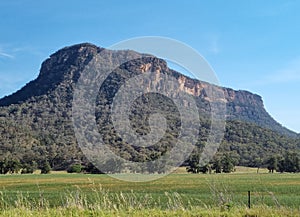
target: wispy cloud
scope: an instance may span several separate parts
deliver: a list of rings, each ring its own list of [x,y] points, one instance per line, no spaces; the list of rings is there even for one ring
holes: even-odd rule
[[[15,57],[12,55],[7,53],[0,50],[0,57],[5,58],[13,59]]]
[[[13,50],[8,47],[8,45],[4,44],[0,44],[0,58],[3,59],[14,59],[15,57]]]
[[[37,48],[29,45],[15,46],[17,45],[7,44],[0,44],[0,58],[3,59],[16,59],[21,55],[25,55],[23,54],[30,55],[39,56],[39,57],[44,55],[44,53],[40,51],[41,50]]]
[[[215,54],[216,54],[220,53],[220,49],[218,44],[218,40],[217,39],[213,39],[215,40],[212,40],[210,50],[209,48],[210,52],[211,52]]]
[[[214,35],[213,35],[209,37],[209,49],[208,47],[209,52],[213,53],[214,54],[219,54],[221,50],[220,49],[218,36]]]
[[[33,55],[40,56],[45,54],[38,49],[38,48],[28,45],[25,46],[13,47],[12,50],[13,53],[23,53],[21,52],[29,53]]]

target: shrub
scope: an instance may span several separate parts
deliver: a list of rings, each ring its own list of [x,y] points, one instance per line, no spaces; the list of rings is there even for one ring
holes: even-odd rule
[[[48,161],[45,161],[40,168],[41,170],[41,174],[46,174],[50,173],[51,169],[51,167]]]
[[[67,171],[69,173],[80,173],[82,170],[82,165],[80,164],[74,164],[70,166]]]

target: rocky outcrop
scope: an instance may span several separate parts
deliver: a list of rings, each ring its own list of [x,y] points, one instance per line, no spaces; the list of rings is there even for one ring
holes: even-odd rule
[[[105,50],[91,44],[85,43],[64,48],[53,54],[46,60],[42,64],[39,76],[34,80],[25,85],[23,88],[9,96],[0,99],[0,123],[1,127],[0,138],[0,155],[6,156],[8,150],[20,150],[16,147],[22,147],[22,155],[30,156],[37,153],[42,157],[45,153],[53,159],[53,165],[61,165],[61,162],[72,162],[72,160],[82,158],[74,135],[72,120],[72,104],[74,88],[85,67],[93,58],[98,53]],[[149,85],[160,87],[160,81],[162,73],[169,73],[178,80],[180,90],[192,95],[198,100],[200,107],[204,104],[203,109],[207,109],[210,101],[212,100],[205,91],[211,84],[193,79],[179,73],[167,67],[167,63],[163,60],[150,55],[141,55],[129,50],[123,51],[110,51],[106,50],[106,55],[112,59],[116,52],[120,54],[138,58],[120,65],[118,72],[109,78],[114,80],[106,86],[108,92],[112,94],[117,90],[123,80],[135,74],[144,73],[148,71],[156,72],[153,79],[145,81]],[[262,98],[258,95],[245,91],[238,91],[227,88],[214,86],[219,91],[223,92],[224,100],[227,110],[227,120],[237,121],[254,124],[255,126],[265,128],[286,136],[295,137],[295,133],[283,127],[271,117],[265,109],[263,103]],[[10,129],[26,129],[26,135],[17,139],[23,130],[5,130],[7,123],[10,123]],[[136,153],[132,149],[131,156]],[[10,138],[14,138],[14,140],[9,142]]]

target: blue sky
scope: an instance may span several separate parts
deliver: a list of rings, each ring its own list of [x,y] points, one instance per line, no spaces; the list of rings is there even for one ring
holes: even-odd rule
[[[222,85],[236,89],[244,89],[262,95],[266,107],[273,117],[285,126],[300,133],[300,102],[299,98],[300,88],[300,1],[291,1],[287,0],[277,1],[201,1],[197,0],[185,1],[168,0],[162,1],[118,1],[114,0],[108,1],[93,0],[89,1],[51,1],[15,0],[13,1],[0,1],[0,24],[1,28],[0,41],[0,97],[12,93],[37,76],[39,71],[41,62],[52,53],[65,46],[83,42],[90,42],[100,46],[107,47],[119,41],[138,36],[161,36],[174,38],[191,46],[204,56],[214,69]]]

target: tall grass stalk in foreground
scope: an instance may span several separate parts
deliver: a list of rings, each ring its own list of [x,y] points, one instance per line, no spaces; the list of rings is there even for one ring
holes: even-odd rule
[[[93,184],[92,190],[95,194],[87,194],[78,187],[75,191],[70,191],[61,195],[61,205],[53,207],[44,197],[42,191],[39,192],[39,198],[34,199],[27,193],[19,192],[13,203],[9,203],[6,201],[12,201],[12,198],[0,191],[0,216],[80,216],[211,216],[226,216],[230,217],[241,216],[245,217],[264,216],[288,216],[293,217],[300,216],[299,209],[292,209],[280,207],[275,208],[264,205],[260,206],[256,206],[251,209],[246,208],[244,205],[234,206],[229,206],[231,201],[229,192],[224,188],[226,191],[222,192],[219,187],[212,183],[211,185],[213,196],[216,200],[214,206],[200,205],[202,206],[192,206],[191,202],[178,193],[165,192],[164,197],[154,198],[151,194],[139,195],[134,193],[133,191],[125,193],[121,192],[117,193],[112,193],[107,190],[103,189],[101,185],[97,186]]]

